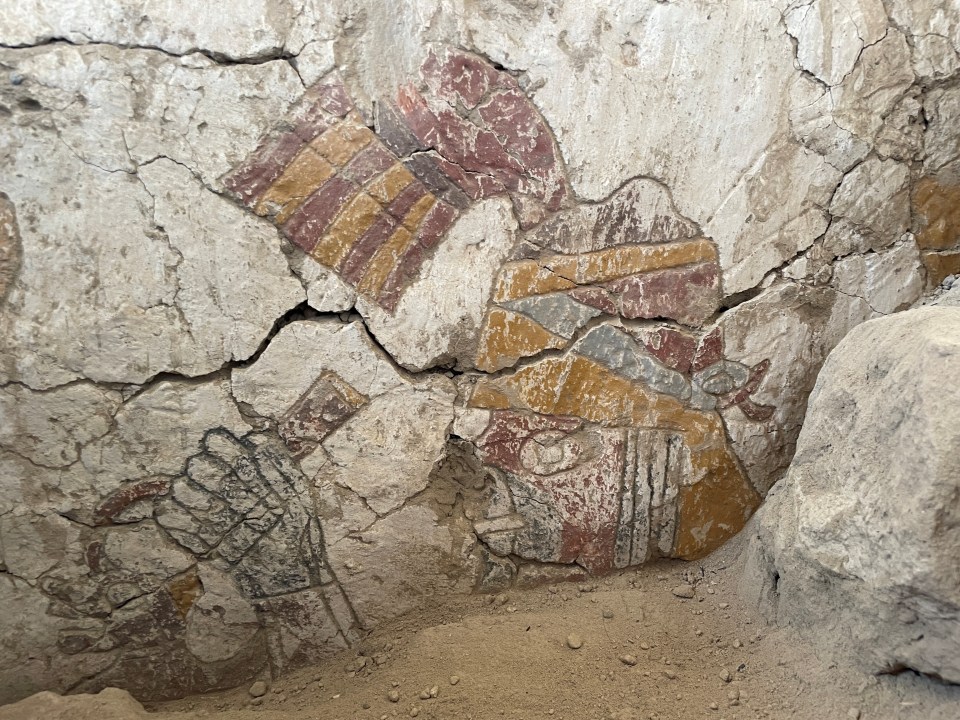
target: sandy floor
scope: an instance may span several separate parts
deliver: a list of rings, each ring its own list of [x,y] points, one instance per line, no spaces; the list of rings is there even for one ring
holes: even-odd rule
[[[624,573],[587,585],[559,585],[497,596],[465,597],[402,619],[367,636],[361,648],[266,684],[262,697],[252,697],[249,686],[229,692],[191,698],[150,708],[158,715],[141,715],[137,704],[124,693],[108,690],[102,695],[61,697],[45,694],[0,709],[0,720],[161,720],[389,720],[396,718],[491,720],[506,718],[558,720],[741,720],[758,718],[820,720],[960,720],[960,687],[950,687],[913,675],[874,677],[820,659],[790,631],[769,629],[751,608],[744,607],[736,591],[737,570],[726,552],[704,564],[663,564]],[[677,597],[689,594],[681,585],[695,585],[694,598]]]
[[[789,632],[769,629],[752,610],[742,606],[735,591],[733,569],[725,569],[714,560],[712,569],[695,564],[664,564],[624,573],[587,585],[560,585],[497,596],[470,597],[398,621],[371,634],[360,648],[314,668],[292,673],[271,684],[263,698],[252,698],[247,689],[175,702],[151,709],[228,720],[370,720],[395,718],[464,719],[532,718],[610,720],[671,720],[772,718],[960,720],[960,691],[911,675],[877,678],[823,662]],[[688,582],[697,585],[695,598],[678,598],[673,592]]]

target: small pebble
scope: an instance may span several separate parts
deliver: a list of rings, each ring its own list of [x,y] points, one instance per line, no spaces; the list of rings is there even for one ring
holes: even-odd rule
[[[614,615],[613,611],[609,609],[604,609],[602,612],[602,617],[605,619],[611,619],[615,616]]]
[[[566,645],[571,649],[575,650],[580,649],[583,645],[583,641],[581,637],[576,634],[572,633],[567,636],[566,641]]]
[[[635,666],[638,662],[636,657],[629,654],[619,655],[619,660],[624,664],[630,666]]]
[[[267,691],[267,686],[265,682],[261,681],[257,681],[251,685],[248,691],[251,696],[255,698],[261,697],[265,695]]]
[[[421,700],[425,700],[430,699],[430,694],[429,690],[425,689],[424,690],[420,692],[419,697]]]
[[[395,703],[399,702],[400,698],[400,694],[398,690],[392,688],[387,694],[387,698],[390,702]]]
[[[429,697],[432,698],[437,698],[439,694],[439,686],[434,685],[436,686],[432,686],[429,690]]]
[[[717,703],[713,702],[709,705],[710,709],[715,711],[719,709],[719,707]]]
[[[859,720],[861,716],[861,711],[857,708],[851,708],[848,710],[847,717],[851,720]]]
[[[724,668],[719,674],[719,676],[724,682],[728,683],[732,681],[732,675],[728,669]]]
[[[738,648],[738,649],[743,647],[743,643],[739,639],[735,639],[733,643],[734,648]]]
[[[414,706],[415,707],[412,707],[409,713],[410,717],[416,717],[419,715],[420,711],[418,707]]]
[[[459,676],[455,675],[454,675],[449,678],[449,683],[453,686],[457,685],[460,681],[460,680]]]
[[[692,585],[684,584],[676,587],[671,590],[672,594],[678,598],[687,599],[691,599],[695,597],[695,589]]]
[[[677,679],[677,673],[672,670],[665,670],[664,673],[665,677],[671,680],[673,680]]]

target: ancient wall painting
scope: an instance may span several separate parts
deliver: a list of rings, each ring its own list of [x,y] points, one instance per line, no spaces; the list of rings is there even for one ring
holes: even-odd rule
[[[721,359],[722,344],[715,332],[681,350],[660,344],[661,356],[674,366],[661,362],[625,331],[603,324],[588,333],[562,357],[544,359],[505,376],[478,380],[468,404],[492,411],[490,424],[476,442],[483,462],[505,472],[516,514],[523,520],[521,526],[486,531],[521,557],[551,562],[577,562],[596,574],[663,556],[691,558],[706,554],[739,530],[761,501],[730,449],[717,408],[735,404],[758,417],[768,417],[773,408],[756,405],[748,398],[766,367],[749,368]]]
[[[48,577],[45,590],[59,604],[62,617],[73,618],[73,627],[61,632],[61,649],[81,663],[103,665],[84,687],[90,689],[121,681],[147,697],[161,698],[188,688],[229,687],[267,663],[274,671],[313,662],[355,642],[358,623],[350,603],[326,560],[323,532],[306,479],[274,433],[253,433],[239,438],[226,429],[214,429],[205,434],[200,452],[188,460],[183,474],[175,478],[157,477],[128,483],[104,499],[94,513],[96,526],[83,541],[84,573]],[[136,667],[151,652],[162,653],[168,661],[140,675]]]
[[[482,326],[478,328],[467,407],[489,412],[485,427],[468,440],[456,440],[458,454],[471,453],[487,479],[486,500],[471,519],[474,534],[508,576],[516,577],[516,562],[576,566],[597,574],[663,557],[698,558],[737,532],[761,501],[729,445],[719,411],[736,406],[751,421],[766,422],[774,409],[751,400],[766,375],[768,360],[751,367],[725,359],[721,332],[711,326],[721,308],[721,271],[716,244],[674,207],[668,187],[644,177],[629,181],[601,202],[581,202],[572,194],[552,132],[512,75],[469,53],[442,47],[429,53],[416,80],[376,104],[376,132],[364,125],[343,84],[332,76],[312,88],[302,109],[225,180],[226,187],[250,210],[271,220],[292,243],[390,313],[459,216],[476,201],[504,194],[511,199],[519,229],[515,248],[495,278]],[[354,441],[354,414],[374,412],[380,401],[360,393],[328,368],[277,420],[277,429],[291,455],[337,510],[337,541],[376,527],[377,516],[401,511],[429,482],[386,478],[380,495],[367,480],[349,480],[335,458],[353,456],[340,445]],[[365,519],[350,530],[346,516]]]
[[[568,192],[552,135],[511,75],[497,70],[479,58],[456,50],[432,52],[422,66],[422,87],[402,86],[394,103],[386,100],[379,107],[379,136],[363,124],[342,84],[336,78],[319,83],[308,95],[307,104],[282,132],[265,140],[252,157],[225,179],[225,186],[246,206],[275,223],[286,237],[321,265],[333,270],[365,296],[392,312],[406,286],[417,277],[422,265],[463,210],[478,199],[510,193],[532,219],[558,208]]]
[[[940,183],[935,177],[926,177],[916,184],[913,194],[913,203],[916,220],[920,224],[917,241],[927,273],[927,285],[932,288],[940,284],[947,276],[960,273],[960,184]]]

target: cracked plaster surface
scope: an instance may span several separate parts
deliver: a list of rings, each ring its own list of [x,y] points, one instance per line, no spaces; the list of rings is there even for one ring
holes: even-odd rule
[[[293,248],[272,225],[241,208],[226,194],[222,179],[280,127],[310,86],[337,68],[365,124],[376,128],[376,105],[414,77],[430,49],[441,43],[471,51],[512,73],[555,137],[577,207],[590,212],[631,182],[654,182],[672,210],[717,248],[719,306],[699,329],[665,319],[591,318],[569,343],[606,324],[624,327],[652,353],[661,342],[696,342],[721,332],[726,361],[751,369],[772,360],[751,393],[773,416],[754,420],[735,404],[721,410],[721,427],[753,487],[763,495],[790,461],[815,375],[830,349],[856,324],[917,302],[927,280],[913,191],[925,175],[948,188],[960,178],[955,118],[960,49],[960,6],[896,0],[786,2],[500,3],[418,0],[388,15],[374,2],[246,1],[232,4],[228,20],[204,4],[14,0],[0,8],[0,187],[16,220],[0,220],[0,258],[17,257],[0,298],[0,330],[7,339],[0,376],[0,595],[13,610],[0,623],[19,645],[0,656],[7,700],[41,689],[126,684],[145,697],[229,686],[261,670],[267,656],[275,672],[351,643],[350,628],[375,625],[420,602],[423,595],[497,588],[526,577],[556,578],[579,567],[533,563],[504,549],[523,511],[536,518],[544,500],[530,489],[512,494],[501,472],[479,462],[475,448],[495,412],[464,407],[480,374],[472,366],[501,265],[534,256],[522,206],[486,199],[462,215],[391,314],[357,296],[350,286]],[[322,528],[321,561],[330,573],[284,599],[254,597],[152,520],[169,501],[199,515],[242,500],[180,495],[205,476],[187,469],[213,430],[237,438],[244,451],[226,463],[239,478],[253,467],[277,487],[305,482],[303,506]],[[556,349],[537,351],[499,372],[501,379],[566,356]],[[134,688],[137,647],[145,641],[153,680]],[[263,530],[256,514],[244,516],[254,532]],[[594,251],[580,240],[562,252]]]

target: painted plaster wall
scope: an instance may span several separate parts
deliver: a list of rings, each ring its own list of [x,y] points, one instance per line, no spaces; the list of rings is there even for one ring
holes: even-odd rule
[[[244,0],[224,11],[207,2],[14,0],[0,7],[0,579],[0,702],[44,688],[90,690],[117,684],[149,699],[214,688],[323,657],[428,597],[604,573],[659,557],[700,557],[740,530],[789,463],[817,371],[831,348],[863,320],[905,309],[960,266],[960,3],[928,0],[594,2],[459,0],[362,1]]]

